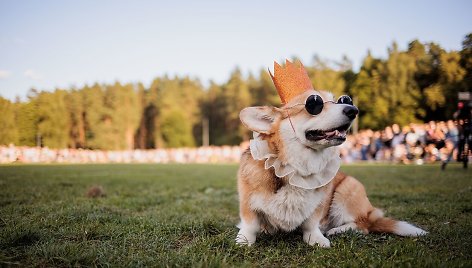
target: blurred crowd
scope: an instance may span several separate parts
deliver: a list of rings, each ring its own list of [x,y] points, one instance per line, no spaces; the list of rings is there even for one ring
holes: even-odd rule
[[[344,163],[349,163],[361,161],[392,162],[409,164],[413,163],[417,164],[432,163],[438,161],[449,161],[457,158],[457,146],[459,138],[459,131],[454,121],[440,122],[431,122],[424,124],[412,124],[401,127],[395,124],[380,131],[362,130],[353,135],[348,135],[347,140],[341,146],[341,157]],[[130,163],[237,163],[241,154],[248,146],[247,142],[237,146],[215,146],[190,148],[112,151],[77,149],[54,149],[35,147],[0,146],[0,163]]]
[[[9,146],[0,146],[0,163],[12,163],[16,162],[21,163],[233,163],[239,161],[241,150],[239,146],[216,146],[193,148],[186,148],[164,149],[142,150],[107,151],[99,150],[71,149],[50,149],[46,147],[41,148],[37,147],[18,147],[11,145]]]
[[[414,163],[418,164],[431,163],[438,161],[446,162],[457,158],[457,147],[459,140],[459,129],[454,121],[450,120],[446,122],[441,121],[437,122],[432,121],[428,123],[412,123],[406,126],[401,127],[397,124],[393,124],[380,131],[374,131],[369,129],[359,131],[357,134],[348,136],[346,142],[341,145],[341,156],[344,162],[347,163],[358,161],[380,161],[400,163]]]

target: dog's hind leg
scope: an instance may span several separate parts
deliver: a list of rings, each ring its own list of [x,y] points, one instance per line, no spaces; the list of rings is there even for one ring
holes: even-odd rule
[[[351,230],[359,232],[361,232],[358,228],[356,224],[357,223],[351,222],[349,223],[347,223],[338,227],[333,228],[326,232],[326,235],[329,236],[346,232],[347,231]]]

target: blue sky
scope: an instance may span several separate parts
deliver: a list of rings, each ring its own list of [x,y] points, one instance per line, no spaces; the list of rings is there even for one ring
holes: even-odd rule
[[[246,1],[85,1],[32,1],[0,0],[0,95],[13,100],[17,96],[24,98],[29,89],[52,90],[57,87],[67,88],[97,82],[142,82],[147,86],[156,76],[171,75],[187,75],[200,78],[204,85],[210,80],[223,83],[237,66],[245,73],[251,71],[257,74],[261,68],[271,67],[273,61],[297,56],[307,65],[311,64],[315,54],[329,60],[338,60],[346,54],[357,69],[369,48],[374,56],[385,57],[387,48],[395,40],[403,50],[411,40],[418,39],[424,42],[435,41],[448,50],[460,50],[463,36],[472,31],[472,1]]]

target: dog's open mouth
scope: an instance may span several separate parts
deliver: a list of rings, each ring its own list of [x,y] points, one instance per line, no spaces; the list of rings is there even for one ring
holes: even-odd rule
[[[310,130],[305,133],[306,139],[312,141],[316,141],[324,139],[330,140],[334,140],[335,139],[344,141],[346,138],[347,133],[347,129],[350,127],[350,123],[331,129],[327,130]]]

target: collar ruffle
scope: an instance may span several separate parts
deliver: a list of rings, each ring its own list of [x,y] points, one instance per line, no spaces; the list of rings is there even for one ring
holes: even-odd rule
[[[290,163],[284,163],[279,159],[277,154],[271,151],[267,141],[260,138],[259,133],[254,133],[254,139],[250,140],[250,150],[252,157],[256,160],[265,160],[265,169],[274,168],[275,174],[278,178],[288,177],[290,185],[306,189],[316,189],[327,185],[335,176],[340,167],[341,161],[339,155],[335,154],[326,162],[326,166],[319,172],[315,171],[306,176],[302,176]]]

